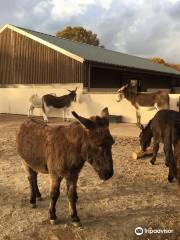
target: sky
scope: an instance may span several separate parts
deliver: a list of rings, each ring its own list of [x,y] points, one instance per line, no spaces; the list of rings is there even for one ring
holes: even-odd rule
[[[147,58],[160,57],[171,63],[180,63],[180,0],[0,0],[0,28],[7,23],[54,35],[57,31],[61,31],[67,26],[81,26],[97,34],[101,44],[105,46],[105,48],[129,54]]]

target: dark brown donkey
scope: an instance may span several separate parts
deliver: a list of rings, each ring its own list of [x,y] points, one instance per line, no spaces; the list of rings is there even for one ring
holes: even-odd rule
[[[178,140],[175,145],[174,150],[174,156],[176,161],[177,169],[177,178],[179,186],[179,190],[180,188],[180,140]]]
[[[17,149],[19,154],[23,159],[23,163],[27,172],[31,191],[30,202],[34,208],[36,204],[36,198],[41,197],[37,183],[37,173],[40,172],[49,174],[51,183],[50,186],[50,197],[51,199],[49,209],[50,219],[51,223],[55,223],[56,217],[56,208],[55,208],[60,192],[60,184],[62,179],[65,178],[67,186],[67,193],[70,205],[72,222],[76,225],[80,224],[80,219],[77,214],[76,205],[77,195],[76,188],[79,174],[85,162],[85,161],[89,162],[102,180],[107,180],[113,176],[113,164],[111,148],[114,143],[113,138],[110,133],[109,128],[108,112],[106,107],[101,113],[103,117],[95,116],[88,119],[80,116],[76,113],[72,112],[73,116],[80,121],[78,122],[74,122],[67,126],[62,126],[51,127],[44,123],[33,120],[26,120],[21,126],[17,138]]]
[[[163,91],[157,91],[153,93],[141,93],[135,92],[133,87],[132,87],[130,83],[120,88],[117,92],[117,94],[116,101],[119,102],[124,98],[125,98],[132,103],[131,104],[135,107],[136,110],[137,124],[139,127],[141,124],[141,117],[140,110],[146,110],[148,111],[158,109],[156,110],[165,109],[169,109],[169,96],[167,92]]]
[[[140,144],[143,151],[145,151],[148,146],[150,145],[152,137],[153,137],[153,156],[150,162],[153,164],[155,163],[158,150],[159,150],[159,144],[161,141],[164,145],[165,159],[166,166],[169,166],[169,172],[168,181],[169,179],[170,183],[177,174],[176,163],[174,156],[173,145],[175,148],[175,146],[177,142],[180,138],[180,113],[172,110],[161,110],[156,113],[156,114],[153,119],[150,120],[146,127],[141,126],[140,140]]]

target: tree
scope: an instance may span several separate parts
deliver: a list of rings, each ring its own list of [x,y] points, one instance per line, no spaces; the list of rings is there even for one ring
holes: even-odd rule
[[[180,64],[171,64],[167,62],[163,59],[159,57],[152,57],[154,58],[150,59],[152,61],[159,64],[163,64],[164,65],[175,69],[179,71],[180,71]]]
[[[68,39],[80,42],[85,43],[96,46],[100,46],[100,42],[98,38],[97,39],[97,34],[87,30],[82,27],[75,27],[67,26],[65,29],[56,33],[56,36],[59,37]],[[103,47],[102,45],[101,47]]]
[[[166,64],[165,60],[159,57],[154,57],[150,60],[156,63],[163,64],[165,65]]]

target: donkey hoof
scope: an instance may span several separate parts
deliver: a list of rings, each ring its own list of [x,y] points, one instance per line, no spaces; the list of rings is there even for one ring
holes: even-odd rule
[[[168,177],[168,180],[171,184],[173,181],[173,177]]]
[[[171,183],[174,181],[172,179],[168,179],[168,182]]]
[[[141,127],[141,123],[136,123],[136,125],[138,128]]]
[[[37,207],[36,203],[32,203],[34,204],[31,204],[32,209],[36,208]]]
[[[153,166],[155,163],[155,161],[154,160],[150,160],[150,162]]]
[[[50,219],[50,223],[53,225],[56,225],[57,223],[57,219]]]
[[[82,227],[82,225],[80,221],[79,222],[73,221],[72,224],[74,227]]]
[[[169,167],[169,163],[167,162],[165,163],[166,167]]]

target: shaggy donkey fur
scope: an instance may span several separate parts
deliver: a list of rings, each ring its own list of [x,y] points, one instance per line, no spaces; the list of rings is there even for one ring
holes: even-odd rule
[[[17,149],[19,154],[23,159],[24,166],[27,172],[31,191],[30,202],[34,208],[36,204],[36,199],[41,197],[37,182],[37,173],[40,172],[49,174],[51,183],[50,186],[50,197],[51,199],[49,209],[50,219],[53,224],[56,219],[56,205],[60,192],[60,184],[62,179],[65,178],[67,186],[67,193],[70,205],[72,222],[77,225],[80,224],[80,219],[78,216],[76,208],[77,195],[76,188],[79,174],[85,162],[86,161],[90,163],[101,179],[106,180],[113,176],[113,165],[111,148],[114,142],[109,130],[108,111],[106,107],[102,112],[102,117],[96,116],[89,119],[80,116],[76,113],[72,112],[75,118],[79,119],[79,122],[75,122],[66,126],[60,125],[62,126],[51,127],[44,123],[29,119],[21,125],[17,138]]]

